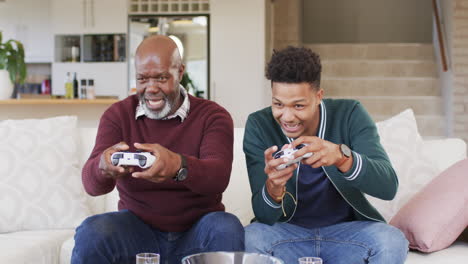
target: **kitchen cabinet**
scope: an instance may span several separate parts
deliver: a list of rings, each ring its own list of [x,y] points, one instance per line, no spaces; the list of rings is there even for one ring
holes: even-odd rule
[[[123,33],[127,32],[127,0],[89,0],[91,3],[91,9],[89,21],[90,25],[86,31],[86,33]]]
[[[125,33],[127,30],[127,0],[51,0],[51,11],[53,30],[53,34],[65,34],[120,33]]]
[[[65,95],[65,80],[68,72],[72,73],[76,71],[78,82],[82,79],[94,79],[95,93],[98,96],[118,96],[121,100],[127,96],[127,62],[122,62],[104,63],[94,62],[92,63],[52,63],[52,95]]]
[[[50,0],[16,0],[0,2],[0,29],[3,33],[4,40],[15,39],[19,41],[24,45],[25,51],[25,59],[27,63],[50,63],[53,59],[53,37],[51,29],[50,8]]]
[[[101,95],[105,96],[114,95],[124,99],[127,95],[127,63],[125,57],[119,57],[119,62],[84,62],[85,55],[89,54],[81,44],[87,44],[85,36],[96,34],[102,36],[119,34],[126,35],[127,29],[127,0],[51,0],[52,31],[55,39],[54,49],[55,51],[55,58],[52,67],[52,93],[55,95],[65,95],[65,90],[64,85],[67,72],[77,72],[78,80],[83,79],[94,79],[95,91],[96,95]],[[69,62],[68,57],[73,58],[71,50],[75,46],[80,50],[77,62]],[[68,37],[79,38],[78,44],[68,44],[60,39],[65,39]],[[124,40],[126,36],[122,36]]]
[[[85,5],[83,0],[51,0],[51,6],[52,28],[54,34],[81,34],[85,26]]]

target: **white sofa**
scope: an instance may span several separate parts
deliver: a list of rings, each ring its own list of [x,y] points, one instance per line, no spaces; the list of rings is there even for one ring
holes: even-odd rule
[[[74,229],[66,229],[64,230],[54,230],[24,231],[0,234],[0,263],[11,264],[20,263],[43,264],[70,263],[71,252],[74,244],[73,235]],[[250,193],[244,155],[242,149],[243,128],[235,128],[235,135],[234,158],[231,181],[224,195],[223,201],[226,206],[227,211],[233,213],[238,216],[244,225],[248,224],[253,215],[250,202]],[[431,263],[458,264],[468,264],[468,243],[457,242],[448,248],[441,251],[429,254],[410,252],[406,263],[413,264]],[[455,155],[455,159],[461,155],[466,156],[466,146],[460,139],[440,139],[425,142],[425,149],[444,156],[444,160],[440,166],[445,167],[454,162],[450,157]],[[116,210],[118,196],[115,191],[107,195],[100,197],[87,197],[92,214]],[[93,145],[96,132],[95,128],[86,128],[78,130],[81,138],[79,152],[82,162],[87,159]],[[459,154],[461,148],[463,153]],[[455,149],[458,153],[454,154]]]

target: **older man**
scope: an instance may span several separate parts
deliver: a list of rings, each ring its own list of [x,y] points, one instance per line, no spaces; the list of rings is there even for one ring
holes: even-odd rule
[[[142,252],[154,252],[161,254],[161,263],[180,263],[182,256],[209,251],[244,251],[244,234],[243,227],[235,216],[224,212],[224,206],[221,202],[222,193],[226,188],[229,181],[233,156],[233,122],[228,112],[216,103],[189,95],[179,83],[185,70],[177,46],[170,38],[163,36],[153,36],[144,40],[137,49],[135,61],[137,85],[137,93],[111,106],[101,117],[95,146],[83,169],[82,175],[84,187],[89,194],[95,196],[109,193],[116,186],[120,194],[119,211],[93,216],[85,220],[76,230],[72,263],[135,263],[135,254]],[[150,151],[157,159],[150,168],[142,170],[137,167],[113,166],[110,157],[115,151]]]

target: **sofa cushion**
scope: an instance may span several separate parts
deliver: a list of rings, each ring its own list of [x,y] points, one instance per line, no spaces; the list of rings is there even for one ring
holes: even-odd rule
[[[0,122],[0,159],[2,163],[0,170],[0,207],[3,211],[0,215],[0,232],[10,232],[24,230],[53,229],[74,228],[90,213],[82,187],[77,154],[77,117],[63,116],[45,119],[7,120]]]
[[[63,243],[61,247],[60,254],[59,264],[70,264],[73,250],[75,244],[74,237],[70,237],[64,242]]]
[[[410,243],[410,248],[425,252],[433,252],[447,247],[452,244],[468,225],[468,187],[468,158],[458,162],[443,172],[429,183],[406,204],[391,220],[390,224],[402,230]]]
[[[468,243],[462,242],[456,242],[451,246],[443,250],[436,252],[428,254],[415,251],[409,252],[407,259],[404,264],[428,264],[432,263],[455,264],[461,264],[468,263]]]
[[[72,229],[64,229],[66,230],[26,231],[16,232],[4,234],[0,234],[0,263],[23,263],[46,264],[57,264],[58,262],[63,242],[71,237],[74,232]],[[69,264],[70,259],[68,261]]]
[[[390,201],[381,200],[371,196],[366,196],[372,205],[380,212],[388,222],[409,199],[438,173],[437,167],[432,163],[430,157],[424,153],[424,143],[418,131],[415,117],[412,109],[408,109],[391,118],[377,123],[381,143],[386,151],[398,177],[399,183],[399,187],[396,195],[394,199]]]
[[[459,138],[443,138],[441,139],[424,140],[423,147],[423,152],[426,156],[430,156],[431,161],[437,168],[441,172],[457,162],[466,158],[467,156],[467,147],[466,142]]]

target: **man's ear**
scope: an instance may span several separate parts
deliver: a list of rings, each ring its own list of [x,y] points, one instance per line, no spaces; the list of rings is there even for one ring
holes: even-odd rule
[[[183,75],[185,71],[185,65],[183,64],[182,63],[178,69],[179,77],[179,83],[182,81]]]
[[[318,103],[320,103],[323,98],[324,92],[325,91],[321,88],[320,87],[316,94]]]

